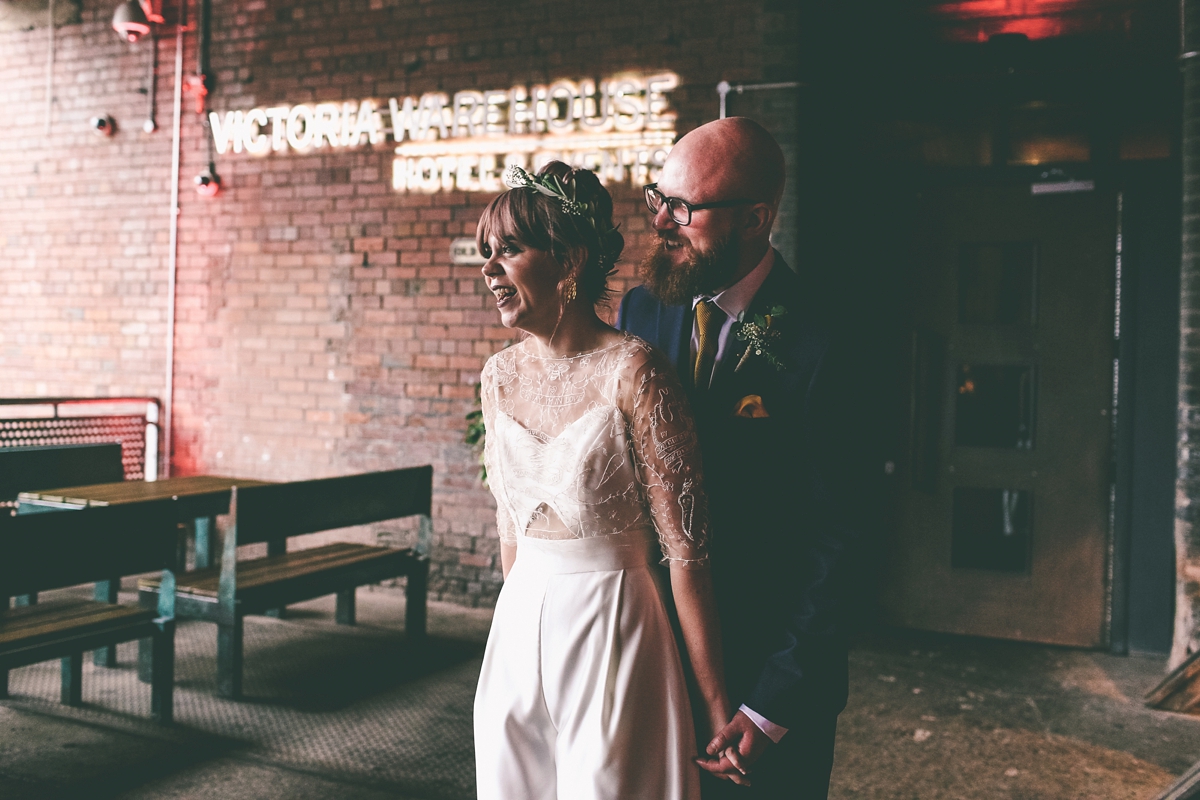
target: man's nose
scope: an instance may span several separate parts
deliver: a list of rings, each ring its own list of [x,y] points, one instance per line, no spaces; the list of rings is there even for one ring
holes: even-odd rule
[[[653,214],[651,223],[653,228],[658,231],[679,227],[678,224],[671,216],[667,203],[663,203],[658,210]]]

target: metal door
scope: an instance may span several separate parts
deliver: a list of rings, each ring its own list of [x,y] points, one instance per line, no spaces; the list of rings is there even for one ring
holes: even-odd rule
[[[1106,191],[1035,194],[1027,185],[937,188],[921,193],[914,291],[908,455],[901,463],[898,530],[883,593],[885,616],[894,624],[939,631],[1082,646],[1101,646],[1107,636],[1113,374],[1113,339],[1117,198]]]

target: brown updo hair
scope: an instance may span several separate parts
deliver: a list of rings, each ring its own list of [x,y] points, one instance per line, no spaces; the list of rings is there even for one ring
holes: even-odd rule
[[[555,176],[570,196],[573,187],[575,200],[590,210],[585,217],[567,213],[559,199],[530,188],[511,189],[492,200],[484,210],[477,227],[476,239],[480,254],[490,256],[489,238],[511,238],[521,245],[548,252],[561,266],[572,249],[580,248],[587,254],[577,280],[579,291],[594,304],[609,299],[608,277],[614,272],[624,245],[623,237],[612,223],[612,198],[590,169],[575,169],[560,161],[551,161],[538,171],[537,177]]]

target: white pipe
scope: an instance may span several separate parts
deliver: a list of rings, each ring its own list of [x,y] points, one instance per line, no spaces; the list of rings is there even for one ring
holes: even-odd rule
[[[716,87],[719,97],[719,119],[726,119],[726,97],[732,91],[742,94],[747,91],[795,88],[800,88],[806,84],[798,82],[782,82],[732,85],[723,79]]]
[[[54,0],[48,0],[49,34],[46,85],[46,108],[45,131],[46,136],[50,135],[53,113],[53,77],[55,58],[55,13]]]
[[[177,261],[178,251],[179,183],[180,178],[184,24],[182,18],[177,25],[175,61],[174,110],[172,151],[170,217],[169,224],[168,282],[165,384],[163,407],[163,456],[160,466],[160,471],[164,478],[170,478],[173,416],[174,339],[175,334]]]

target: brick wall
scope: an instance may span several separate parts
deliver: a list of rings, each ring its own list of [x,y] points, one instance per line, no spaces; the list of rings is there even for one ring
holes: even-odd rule
[[[225,188],[217,198],[203,199],[191,191],[191,180],[210,160],[194,97],[185,94],[177,282],[173,471],[291,480],[424,463],[435,465],[435,595],[467,603],[492,603],[500,581],[491,497],[477,482],[477,463],[462,438],[482,362],[515,336],[502,327],[475,267],[451,265],[450,239],[470,235],[490,195],[460,192],[396,193],[391,188],[391,145],[257,156],[228,153],[215,159]],[[45,129],[47,29],[0,33],[0,101],[10,113],[0,132],[0,395],[164,394],[173,36],[162,40],[157,84],[160,132],[143,134],[148,43],[125,45],[108,28],[113,6],[84,0],[80,22],[57,30],[53,124]],[[677,73],[681,84],[670,95],[680,133],[717,115],[716,82],[795,79],[795,4],[767,0],[681,2],[668,20],[660,7],[634,3],[371,0],[342,5],[214,0],[211,17],[211,110],[355,100],[524,85],[626,71]],[[616,288],[623,292],[650,235],[638,190],[611,185],[627,247]],[[88,117],[111,112],[120,127],[111,139],[90,132]],[[196,71],[195,34],[187,34],[185,72]],[[359,532],[405,542],[415,534],[402,526],[392,533]]]

